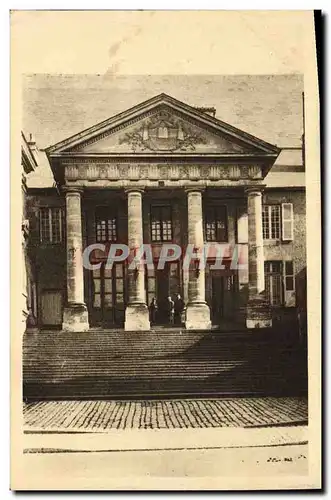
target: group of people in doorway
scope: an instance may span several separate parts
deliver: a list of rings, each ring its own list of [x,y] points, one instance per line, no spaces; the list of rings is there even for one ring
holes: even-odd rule
[[[171,325],[180,325],[182,322],[182,314],[184,310],[185,305],[183,300],[180,294],[176,294],[174,301],[170,295],[168,296],[166,301],[163,305],[163,313],[166,317],[166,322]],[[154,296],[149,306],[150,314],[150,320],[151,324],[155,324],[158,320],[158,305],[155,297]]]

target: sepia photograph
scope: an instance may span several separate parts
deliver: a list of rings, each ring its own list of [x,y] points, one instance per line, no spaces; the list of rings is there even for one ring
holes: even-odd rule
[[[46,71],[23,71],[16,87],[21,96],[19,117],[15,125],[15,147],[20,153],[20,171],[15,163],[15,192],[21,193],[20,227],[21,279],[12,283],[16,300],[12,307],[21,331],[11,342],[17,377],[12,377],[12,402],[18,410],[20,441],[12,436],[12,465],[17,452],[22,463],[12,475],[12,489],[226,489],[229,478],[233,489],[319,488],[318,473],[311,477],[311,461],[320,464],[318,437],[310,437],[320,410],[308,379],[318,366],[319,317],[315,316],[312,333],[310,322],[319,306],[307,300],[308,288],[314,286],[307,255],[309,239],[315,239],[308,227],[309,210],[320,203],[308,196],[309,171],[319,176],[318,153],[310,163],[308,136],[315,144],[320,136],[315,128],[312,137],[307,115],[312,96],[305,70],[280,72],[256,71],[235,74],[229,71],[185,73],[121,72],[121,58],[104,71],[57,71],[57,57],[44,49],[56,62]],[[98,14],[128,19],[132,40],[141,36],[143,22],[150,14],[156,24],[167,12],[108,12]],[[12,32],[21,33],[20,21],[43,22],[52,12],[12,12]],[[66,16],[83,14],[86,22],[95,13],[67,11],[53,15],[57,27]],[[123,27],[123,40],[107,49],[112,57],[129,41]],[[167,482],[149,486],[148,479],[166,478]],[[237,12],[216,12],[220,19]],[[189,478],[198,480],[195,487],[184,483]],[[179,12],[184,20],[197,13]],[[24,54],[16,50],[16,63]]]

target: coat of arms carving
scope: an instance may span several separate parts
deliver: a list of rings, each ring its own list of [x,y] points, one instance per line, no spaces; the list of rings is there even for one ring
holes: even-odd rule
[[[206,144],[206,139],[200,134],[192,129],[187,123],[165,111],[161,111],[145,122],[138,128],[132,132],[129,132],[119,139],[119,144],[129,144],[134,152],[138,150],[165,151],[195,151],[195,144]]]

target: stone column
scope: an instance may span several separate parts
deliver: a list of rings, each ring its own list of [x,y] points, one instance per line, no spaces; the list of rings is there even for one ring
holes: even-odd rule
[[[247,328],[263,328],[272,326],[270,311],[266,301],[265,292],[264,265],[263,237],[262,218],[262,186],[255,186],[247,188],[248,224],[248,265],[249,275],[248,298],[246,324]]]
[[[205,269],[203,265],[201,269],[192,269],[189,274],[188,293],[188,302],[186,310],[186,320],[185,325],[187,329],[195,329],[202,330],[211,328],[210,311],[205,299]],[[188,213],[188,245],[194,245],[195,251],[202,251],[204,246],[203,227],[202,196],[202,189],[187,189]]]
[[[130,269],[130,263],[128,267],[128,302],[125,313],[125,330],[130,331],[150,330],[149,313],[146,303],[145,278],[145,268],[144,264],[136,263],[135,268]],[[132,258],[143,244],[143,228],[142,205],[142,190],[136,188],[127,190],[128,204],[128,244],[130,252]]]
[[[66,235],[67,257],[67,304],[64,309],[62,329],[66,331],[83,332],[89,330],[88,314],[86,305],[84,302],[84,288],[82,246],[82,228],[81,197],[82,189],[67,187],[64,190],[66,198]]]

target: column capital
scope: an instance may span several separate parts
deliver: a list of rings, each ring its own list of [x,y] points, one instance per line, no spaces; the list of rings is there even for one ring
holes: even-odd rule
[[[266,186],[266,184],[259,184],[255,185],[252,185],[245,187],[245,193],[248,195],[258,196],[261,195],[264,190]]]
[[[138,193],[143,194],[145,191],[145,189],[141,187],[128,187],[124,189],[125,194],[134,193]]]
[[[192,186],[188,186],[184,188],[184,190],[187,194],[197,192],[201,194],[205,191],[206,188],[205,187],[195,186],[197,187]]]
[[[84,192],[84,188],[80,186],[66,186],[66,185],[61,187],[61,192],[65,194],[66,195],[72,194],[76,195],[80,195]]]

